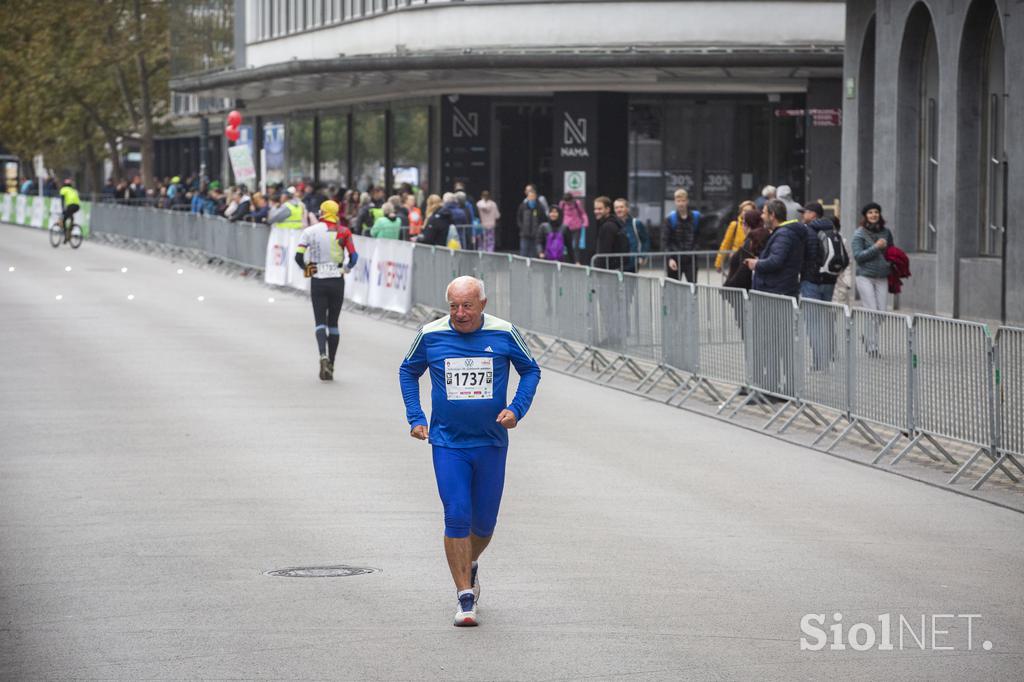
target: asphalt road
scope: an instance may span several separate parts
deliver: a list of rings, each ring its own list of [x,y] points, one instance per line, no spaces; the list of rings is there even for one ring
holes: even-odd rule
[[[456,630],[450,623],[456,600],[441,550],[442,516],[426,445],[408,438],[396,370],[414,334],[408,329],[345,312],[337,382],[319,383],[311,312],[306,300],[225,275],[88,242],[78,251],[50,248],[43,231],[0,227],[0,679],[825,679],[1019,679],[1024,666],[1024,515],[547,371],[532,411],[513,434],[505,496],[494,542],[482,562],[481,628]],[[872,626],[876,642],[869,650],[800,650],[802,617],[842,615],[842,634],[861,621]],[[341,564],[377,568],[375,573],[341,578],[283,578],[264,575],[272,569]],[[881,650],[881,614],[892,614],[892,650]],[[919,638],[925,617],[924,650],[899,621],[902,613]],[[867,626],[855,628],[858,642],[867,643]]]

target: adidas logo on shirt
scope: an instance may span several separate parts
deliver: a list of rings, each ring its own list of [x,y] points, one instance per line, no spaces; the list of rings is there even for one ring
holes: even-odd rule
[[[494,352],[491,346],[487,346],[484,350],[486,351],[484,352],[489,352],[493,353]]]

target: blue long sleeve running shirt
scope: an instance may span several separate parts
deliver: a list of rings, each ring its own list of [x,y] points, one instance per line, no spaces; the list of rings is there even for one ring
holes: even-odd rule
[[[434,445],[463,448],[485,446],[508,446],[508,431],[496,421],[498,414],[507,407],[520,421],[529,409],[540,379],[540,369],[519,332],[511,323],[484,313],[481,329],[465,335],[452,328],[448,317],[441,318],[421,328],[399,370],[400,383],[410,428],[428,423],[420,403],[419,378],[429,367],[432,387],[432,412],[429,428],[429,441]],[[521,377],[511,405],[506,403],[510,363]]]

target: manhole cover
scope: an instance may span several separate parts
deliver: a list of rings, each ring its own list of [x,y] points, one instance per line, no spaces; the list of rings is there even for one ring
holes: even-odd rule
[[[279,569],[266,572],[265,575],[277,577],[310,578],[339,577],[346,577],[372,573],[381,570],[376,568],[340,565],[334,566],[300,567]]]

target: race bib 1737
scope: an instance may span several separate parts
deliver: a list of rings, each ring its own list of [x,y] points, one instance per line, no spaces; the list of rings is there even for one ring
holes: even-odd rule
[[[482,358],[445,358],[445,376],[447,399],[452,400],[490,399],[493,395],[493,358],[489,357]]]

